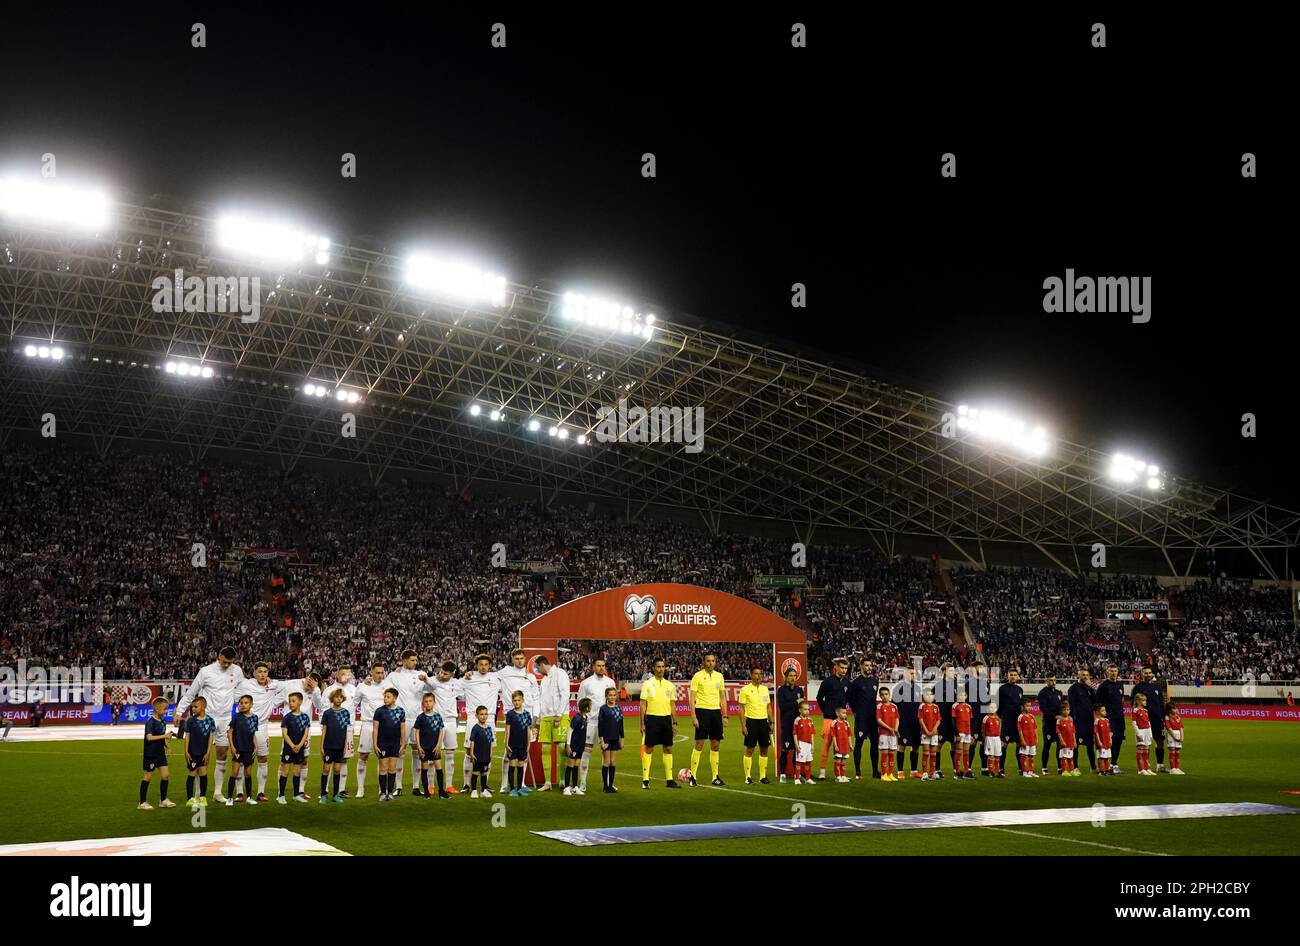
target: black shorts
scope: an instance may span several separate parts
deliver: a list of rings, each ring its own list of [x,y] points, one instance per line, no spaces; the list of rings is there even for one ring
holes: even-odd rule
[[[401,753],[401,746],[400,742],[387,742],[378,744],[376,748],[377,755],[382,759],[400,757]]]
[[[305,758],[306,750],[303,749],[295,751],[288,748],[282,748],[281,759],[281,764],[298,765],[305,764],[306,760]]]
[[[917,747],[920,743],[920,730],[919,725],[915,728],[904,728],[900,727],[898,737],[898,745],[901,747]]]
[[[567,748],[567,758],[571,760],[580,760],[584,754],[585,749],[578,749],[570,744]]]
[[[724,734],[721,710],[697,709],[695,713],[698,721],[694,738],[698,740],[712,740],[717,741],[723,739]]]
[[[771,744],[771,729],[770,722],[766,719],[745,719],[744,723],[746,732],[743,745],[747,748],[757,748],[768,749]]]
[[[255,753],[254,751],[241,752],[236,750],[233,754],[234,761],[239,765],[250,766],[254,763]]]
[[[207,765],[207,756],[197,757],[186,755],[186,767],[188,771],[194,771],[198,768]]]
[[[485,759],[477,759],[473,762],[472,769],[473,773],[485,773],[489,771],[491,764],[491,758]]]
[[[607,741],[603,751],[615,751],[613,752],[621,751],[622,747],[622,740],[615,740],[611,741]]]
[[[528,743],[526,740],[519,743],[511,743],[507,746],[506,759],[512,761],[527,761],[528,757]]]
[[[419,746],[424,752],[422,762],[431,762],[442,759],[440,745],[436,744],[431,747],[427,746]]]
[[[325,747],[322,750],[322,756],[324,764],[340,764],[345,763],[345,746],[335,748]]]
[[[143,771],[150,772],[168,765],[166,757],[145,757],[143,761]]]
[[[671,750],[673,743],[673,719],[669,716],[647,716],[645,720],[644,746],[648,749],[658,746]]]

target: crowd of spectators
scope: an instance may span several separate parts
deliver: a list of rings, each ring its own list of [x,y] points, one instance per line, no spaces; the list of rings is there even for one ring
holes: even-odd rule
[[[833,658],[870,659],[885,667],[980,660],[1034,677],[1112,661],[1128,670],[1149,662],[1170,682],[1297,677],[1300,650],[1286,592],[1202,582],[1173,599],[1185,620],[1160,628],[1150,653],[1141,654],[1124,632],[1097,619],[1099,599],[1161,597],[1156,580],[1135,575],[1084,579],[1038,569],[955,569],[951,594],[935,563],[883,555],[864,547],[809,546],[806,564],[792,565],[789,541],[710,532],[672,519],[628,520],[590,508],[552,507],[518,499],[463,495],[434,485],[397,482],[380,484],[304,471],[287,476],[263,464],[216,460],[197,466],[173,453],[114,452],[104,457],[66,450],[15,449],[0,456],[0,664],[22,659],[53,665],[101,667],[109,679],[188,679],[223,644],[234,643],[247,660],[267,659],[277,676],[392,660],[405,648],[417,649],[425,666],[448,659],[463,668],[481,651],[503,665],[523,623],[575,596],[632,583],[668,581],[703,585],[753,599],[800,626],[808,636],[810,676],[825,675]],[[660,647],[673,677],[693,674],[705,649],[717,649],[725,676],[741,679],[756,661],[767,667],[769,648],[721,643]],[[649,654],[627,643],[577,641],[561,655],[569,670],[585,670],[599,652],[619,679],[643,678]],[[755,587],[763,575],[802,575],[807,586],[781,590]],[[493,547],[500,543],[506,560],[535,567],[495,567]]]
[[[1300,673],[1300,644],[1287,591],[1274,587],[1253,588],[1248,582],[1200,581],[1173,597],[1173,604],[1181,610],[1183,620],[1157,635],[1151,652],[1163,675],[1190,684],[1254,682],[1265,684],[1275,680],[1295,680]]]

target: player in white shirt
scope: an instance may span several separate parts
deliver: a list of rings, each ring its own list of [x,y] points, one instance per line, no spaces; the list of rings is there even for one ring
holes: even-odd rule
[[[454,783],[455,757],[458,742],[457,735],[458,701],[463,695],[462,681],[456,677],[457,665],[451,661],[445,661],[433,678],[425,680],[425,689],[435,695],[435,710],[443,719],[442,743],[446,790],[452,794],[460,794]]]
[[[346,787],[348,777],[346,761],[352,757],[354,750],[354,730],[356,729],[357,687],[352,681],[353,677],[351,667],[341,666],[335,670],[333,683],[323,689],[322,700],[327,707],[332,707],[331,694],[336,690],[341,690],[345,696],[341,708],[347,712],[353,723],[349,730],[345,747],[344,762],[340,772],[340,795],[345,798],[350,797]]]
[[[551,781],[540,786],[538,791],[549,791],[552,783],[559,787],[558,759],[560,746],[567,745],[569,732],[570,678],[566,671],[543,656],[537,659],[536,666],[542,677],[539,687],[539,737],[544,747],[549,744],[551,753]]]
[[[497,703],[500,691],[500,682],[497,674],[489,670],[491,661],[487,654],[478,654],[474,661],[474,670],[467,673],[462,683],[466,716],[465,731],[468,739],[470,728],[474,725],[476,708],[481,705],[487,708],[490,724],[495,730],[497,715]],[[461,787],[461,792],[469,792],[469,766],[465,765],[465,784]]]
[[[395,688],[399,693],[398,704],[405,712],[408,723],[408,741],[412,763],[412,789],[419,786],[420,761],[418,754],[418,734],[413,724],[422,711],[422,698],[425,688],[424,683],[426,675],[417,669],[418,655],[413,649],[402,652],[402,665],[388,674],[383,683],[384,688]],[[404,767],[405,751],[396,761],[395,795],[401,795]]]
[[[234,691],[245,678],[241,667],[233,663],[238,653],[228,646],[221,649],[216,660],[200,669],[178,703],[174,719],[179,727],[195,697],[202,695],[207,703],[206,714],[217,722],[217,731],[214,737],[216,759],[213,801],[222,805],[226,800],[220,788],[224,784],[228,746],[227,728],[232,717],[234,704]]]
[[[383,697],[384,687],[382,683],[386,676],[386,671],[383,663],[374,663],[369,674],[356,688],[356,699],[360,712],[361,727],[359,737],[359,755],[357,765],[358,798],[364,797],[365,783],[368,758],[373,749],[373,724],[374,712],[383,705]]]
[[[255,747],[257,763],[257,787],[256,802],[269,802],[265,794],[268,766],[269,740],[269,727],[273,707],[288,702],[288,692],[286,684],[271,680],[269,676],[269,665],[265,662],[259,662],[255,665],[253,679],[246,678],[236,689],[234,695],[236,700],[247,694],[253,701],[252,711],[259,721],[258,730],[255,737]]]
[[[540,712],[540,691],[536,678],[526,668],[526,652],[522,649],[515,649],[511,654],[511,662],[498,671],[499,691],[502,706],[513,708],[513,692],[520,691],[524,694],[524,708],[531,716],[533,723],[529,731],[529,740],[530,744],[537,739],[537,729]],[[506,740],[502,739],[503,748],[501,793],[506,793],[509,768],[504,757],[506,750]],[[524,771],[526,776],[531,777],[531,765],[526,765]]]
[[[591,699],[592,712],[587,717],[587,741],[580,765],[580,787],[585,793],[587,782],[587,775],[593,745],[599,745],[599,735],[598,731],[599,717],[598,708],[606,703],[605,690],[612,687],[617,689],[617,682],[606,673],[606,663],[602,658],[596,658],[593,663],[593,673],[581,682],[577,695],[579,701],[584,698]]]

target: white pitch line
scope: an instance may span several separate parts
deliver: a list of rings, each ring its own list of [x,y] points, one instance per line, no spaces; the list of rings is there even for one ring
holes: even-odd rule
[[[825,806],[878,815],[901,815],[905,813],[846,805],[807,798],[791,798],[783,796],[772,796],[758,792],[705,784],[700,786],[714,790],[743,794],[776,802],[790,803],[794,801]],[[1167,853],[1149,851],[1067,837],[1056,836],[1023,830],[992,826],[984,826],[976,829],[1003,832],[1046,840],[1067,842],[1108,849],[1126,853],[1154,856],[1168,856]],[[638,778],[635,773],[615,773],[628,778]],[[665,781],[654,776],[651,781]]]

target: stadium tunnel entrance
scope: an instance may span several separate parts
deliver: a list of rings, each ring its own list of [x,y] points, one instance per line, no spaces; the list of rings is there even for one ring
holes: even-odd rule
[[[807,687],[807,642],[801,629],[755,602],[710,588],[676,583],[648,583],[608,589],[571,600],[526,623],[520,630],[520,647],[526,651],[529,671],[535,671],[536,658],[543,655],[553,662],[558,662],[558,641],[568,639],[722,643],[769,643],[772,651],[771,670],[774,684],[779,684],[787,667],[797,670],[799,685]]]

